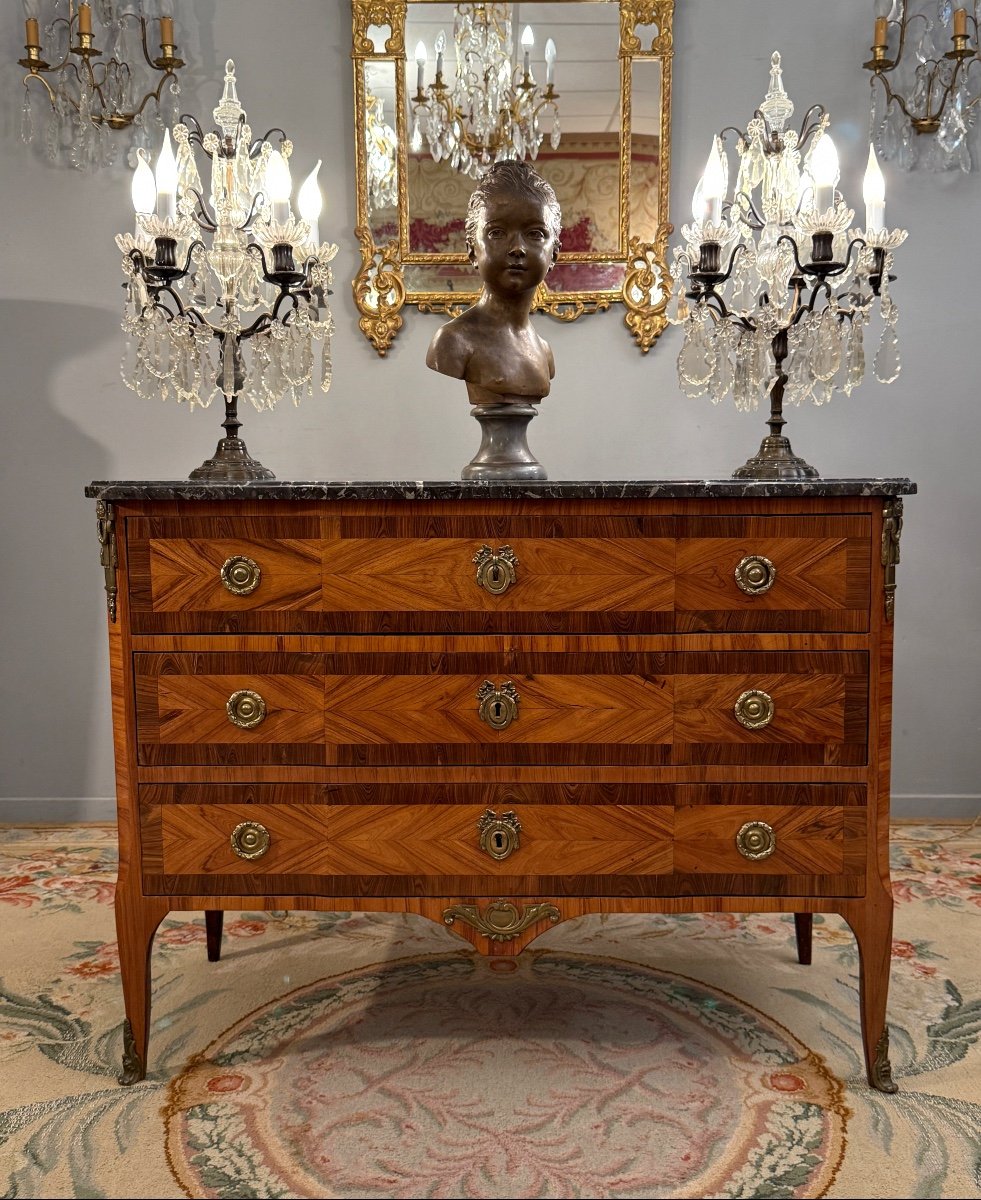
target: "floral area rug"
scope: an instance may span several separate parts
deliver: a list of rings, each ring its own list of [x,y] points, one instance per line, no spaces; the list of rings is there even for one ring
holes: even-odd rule
[[[115,846],[112,828],[0,828],[0,1183],[7,1197],[818,1197],[965,1197],[978,1195],[981,1158],[981,831],[949,826],[899,826],[894,830],[893,865],[897,909],[889,1012],[896,1097],[872,1092],[864,1082],[858,1021],[857,954],[851,934],[837,917],[815,917],[813,965],[797,964],[791,917],[615,916],[569,922],[552,929],[516,961],[485,961],[449,931],[420,918],[378,914],[227,914],[222,962],[207,963],[203,914],[166,920],[154,944],[150,1077],[132,1088],[117,1086],[123,1012],[112,916]]]

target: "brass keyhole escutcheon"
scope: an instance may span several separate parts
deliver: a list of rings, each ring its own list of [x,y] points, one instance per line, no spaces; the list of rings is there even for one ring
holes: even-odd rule
[[[743,825],[736,834],[736,845],[740,854],[749,860],[756,861],[764,859],[773,854],[776,848],[776,836],[772,826],[762,821],[752,821]]]
[[[734,706],[734,712],[737,719],[743,726],[749,729],[758,729],[763,728],[770,724],[775,714],[775,705],[771,696],[764,691],[757,689],[744,691],[737,699]]]
[[[751,595],[758,595],[767,592],[774,584],[777,574],[776,566],[769,559],[761,555],[750,555],[742,558],[735,568],[735,579],[738,587],[745,593]]]
[[[245,729],[252,729],[259,725],[265,718],[267,714],[267,708],[264,699],[256,692],[246,689],[233,692],[226,703],[226,711],[230,722],[237,727]]]
[[[258,822],[250,821],[245,821],[235,827],[230,836],[230,842],[232,850],[238,857],[248,860],[254,860],[263,856],[269,849],[271,842],[271,836],[267,828]]]
[[[226,560],[221,569],[220,576],[223,586],[230,592],[236,595],[248,595],[257,589],[261,580],[261,569],[255,561],[243,555],[236,555]]]
[[[476,580],[478,585],[492,595],[500,595],[507,591],[517,580],[516,568],[519,562],[511,546],[503,545],[495,552],[486,543],[477,551],[472,560],[477,567]]]
[[[517,717],[520,697],[512,681],[507,681],[498,687],[486,679],[477,692],[479,718],[494,730],[505,730]]]
[[[519,837],[521,826],[514,811],[507,811],[499,816],[489,807],[478,820],[479,846],[493,859],[501,861],[507,858],[520,847]]]

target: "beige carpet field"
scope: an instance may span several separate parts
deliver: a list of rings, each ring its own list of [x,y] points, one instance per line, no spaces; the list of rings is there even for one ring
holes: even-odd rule
[[[203,914],[165,921],[154,944],[150,1077],[132,1089],[117,1086],[123,1013],[112,915],[115,845],[110,827],[0,828],[0,1187],[6,1197],[604,1197],[970,1197],[981,1193],[981,831],[953,826],[896,826],[892,874],[897,905],[889,1012],[896,1097],[872,1092],[864,1082],[858,1025],[856,948],[840,920],[816,917],[812,966],[796,963],[792,918],[623,916],[567,922],[548,932],[514,963],[490,965],[448,930],[419,918],[360,914],[227,914],[222,962],[207,963]]]

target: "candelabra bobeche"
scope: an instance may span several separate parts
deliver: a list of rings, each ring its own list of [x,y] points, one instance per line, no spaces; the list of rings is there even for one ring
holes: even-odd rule
[[[549,37],[545,47],[546,72],[545,89],[541,90],[534,78],[530,57],[535,38],[531,26],[526,26],[521,37],[523,65],[512,67],[512,32],[508,4],[488,2],[456,5],[453,32],[457,71],[452,86],[444,82],[445,33],[440,32],[435,42],[436,64],[434,81],[427,90],[424,85],[427,51],[421,40],[416,47],[417,82],[415,94],[410,96],[414,120],[410,147],[415,154],[422,150],[424,138],[436,163],[445,160],[454,168],[477,179],[491,163],[505,159],[536,158],[550,121],[550,144],[557,149],[561,135],[556,92],[554,88],[555,42]]]
[[[251,458],[239,436],[238,398],[244,394],[258,410],[271,407],[286,393],[297,403],[303,391],[312,392],[316,343],[322,343],[321,386],[327,392],[332,374],[329,343],[333,322],[326,300],[336,245],[320,242],[318,224],[323,199],[316,181],[319,161],[298,192],[301,220],[293,217],[290,205],[291,181],[287,161],[293,145],[283,136],[278,150],[270,144],[271,132],[255,142],[237,95],[233,61],[227,61],[223,98],[213,112],[218,129],[205,135],[197,121],[185,115],[175,127],[176,159],[167,133],[154,175],[143,157],[132,180],[137,233],[117,236],[128,281],[128,299],[123,327],[129,339],[123,365],[123,380],[141,396],[156,395],[206,407],[219,392],[225,399],[225,432],[214,457],[191,473],[191,479],[237,482],[273,477],[272,472]],[[211,161],[210,197],[206,200],[193,149],[196,144]]]
[[[893,382],[900,370],[896,324],[898,313],[889,291],[894,250],[905,240],[907,232],[884,227],[884,182],[871,145],[865,178],[866,230],[848,230],[854,214],[837,192],[838,156],[826,130],[830,119],[821,104],[808,109],[799,132],[785,128],[795,108],[783,87],[779,53],[772,54],[768,94],[744,132],[729,128],[713,140],[710,158],[693,200],[693,223],[682,229],[687,244],[674,251],[675,290],[668,308],[668,320],[685,326],[685,338],[678,360],[679,380],[688,396],[709,395],[717,403],[731,391],[738,410],[755,409],[763,396],[770,398],[769,433],[757,454],[735,472],[735,477],[766,480],[816,478],[818,471],[794,454],[783,432],[783,402],[825,404],[835,390],[850,394],[865,374],[864,333],[878,298],[884,326],[873,369],[880,382]],[[736,132],[739,171],[732,202],[724,203],[729,185],[724,136]]]

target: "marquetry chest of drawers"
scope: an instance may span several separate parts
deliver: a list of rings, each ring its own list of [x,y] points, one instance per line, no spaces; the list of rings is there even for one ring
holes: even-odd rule
[[[108,602],[120,848],[116,913],[127,1020],[124,1082],[145,1073],[149,1023],[149,962],[154,932],[169,910],[205,910],[211,958],[219,955],[224,910],[293,908],[413,912],[446,923],[488,954],[515,954],[555,921],[603,912],[769,911],[795,913],[799,956],[809,962],[812,913],[839,913],[860,943],[863,1040],[870,1082],[892,1091],[885,1020],[892,918],[887,845],[893,605],[905,479],[803,483],[463,484],[93,484]]]

